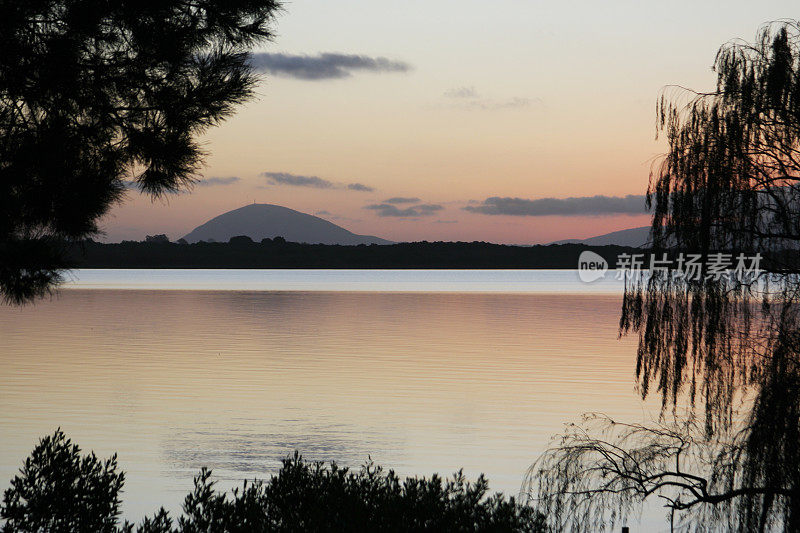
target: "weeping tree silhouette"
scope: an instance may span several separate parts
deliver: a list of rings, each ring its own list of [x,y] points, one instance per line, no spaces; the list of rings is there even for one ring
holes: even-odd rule
[[[601,530],[618,524],[651,498],[662,497],[674,523],[696,531],[731,531],[800,530],[800,344],[798,254],[800,247],[800,22],[781,21],[763,25],[754,44],[734,40],[720,48],[713,66],[717,74],[717,89],[701,94],[681,88],[666,88],[657,106],[659,129],[668,139],[669,151],[651,173],[647,199],[654,212],[650,237],[655,255],[688,251],[701,254],[699,277],[676,276],[674,271],[655,271],[626,283],[620,325],[621,334],[639,335],[636,374],[641,395],[659,394],[662,401],[661,423],[650,426],[627,424],[594,415],[571,427],[530,469],[524,489],[558,530]],[[767,269],[749,276],[709,276],[708,261],[715,253],[760,252],[768,255]]]
[[[0,183],[0,296],[10,302],[23,303],[49,292],[61,279],[61,270],[68,265],[64,247],[71,242],[98,234],[98,221],[131,185],[154,197],[191,186],[204,156],[196,137],[232,114],[236,106],[251,97],[257,77],[248,62],[248,49],[271,38],[270,25],[280,3],[274,0],[165,0],[146,2],[87,0],[42,0],[0,3]]]

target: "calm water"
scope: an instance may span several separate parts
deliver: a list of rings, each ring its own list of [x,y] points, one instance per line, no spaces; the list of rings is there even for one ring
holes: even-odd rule
[[[462,466],[470,477],[486,472],[492,489],[517,494],[524,472],[556,432],[588,410],[640,421],[652,412],[636,398],[633,383],[635,338],[616,338],[621,292],[619,282],[583,285],[571,271],[96,271],[77,272],[75,283],[52,299],[27,308],[0,308],[0,482],[5,487],[39,437],[61,426],[76,442],[105,456],[117,451],[126,474],[125,516],[134,520],[162,505],[177,510],[200,466],[211,466],[224,486],[274,471],[281,458],[296,449],[308,457],[358,466],[368,457],[403,474],[449,474]]]
[[[576,271],[552,270],[344,270],[296,269],[273,270],[151,269],[120,270],[104,269],[86,269],[72,273],[67,286],[74,288],[108,289],[189,290],[377,292],[448,292],[559,293],[598,294],[621,294],[624,283],[615,279],[614,271],[609,272],[606,277],[589,284],[581,282]]]

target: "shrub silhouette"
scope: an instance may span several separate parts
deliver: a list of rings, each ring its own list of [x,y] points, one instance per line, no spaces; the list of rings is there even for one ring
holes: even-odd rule
[[[230,494],[217,491],[209,469],[203,468],[195,479],[193,489],[183,501],[183,515],[174,520],[164,508],[135,526],[127,522],[119,524],[119,494],[125,475],[117,470],[116,455],[104,462],[92,455],[81,457],[80,450],[58,430],[53,436],[43,438],[7,491],[0,509],[0,518],[7,520],[3,532],[69,532],[178,533],[325,532],[371,531],[380,532],[534,532],[543,531],[543,518],[532,509],[500,494],[488,496],[488,483],[482,475],[472,484],[459,472],[450,480],[434,475],[429,478],[407,478],[404,482],[395,474],[369,462],[355,472],[334,463],[307,462],[297,453],[285,459],[279,472],[265,481],[246,482]]]
[[[52,436],[44,437],[26,460],[18,475],[12,479],[10,488],[5,491],[0,509],[0,517],[6,521],[2,532],[45,532],[52,533],[95,532],[100,533],[117,531],[117,522],[120,504],[119,494],[124,482],[124,473],[118,472],[116,454],[104,461],[97,458],[94,453],[81,457],[80,447],[71,442],[59,428]]]

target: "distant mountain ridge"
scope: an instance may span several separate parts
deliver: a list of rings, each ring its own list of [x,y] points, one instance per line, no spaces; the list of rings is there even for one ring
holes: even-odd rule
[[[233,236],[248,236],[255,241],[280,236],[290,242],[321,244],[355,245],[362,244],[392,244],[392,242],[375,236],[359,235],[321,218],[281,206],[270,204],[251,204],[222,214],[200,225],[182,238],[191,243],[206,241],[226,242]]]
[[[649,241],[650,226],[640,227],[617,231],[585,239],[571,239],[556,241],[550,244],[583,244],[591,246],[602,246],[613,245],[640,248],[645,246]]]

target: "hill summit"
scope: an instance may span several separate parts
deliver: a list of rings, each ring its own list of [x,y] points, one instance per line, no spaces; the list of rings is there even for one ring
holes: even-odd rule
[[[650,226],[644,226],[622,230],[585,239],[571,239],[556,241],[549,244],[582,244],[590,246],[604,246],[613,245],[639,248],[646,247],[650,240]]]
[[[256,241],[279,236],[291,242],[315,244],[334,244],[347,245],[370,244],[391,244],[391,241],[372,236],[358,235],[321,218],[277,205],[269,204],[250,204],[215,217],[194,229],[182,238],[191,243],[206,241],[227,242],[231,237],[245,235]]]

